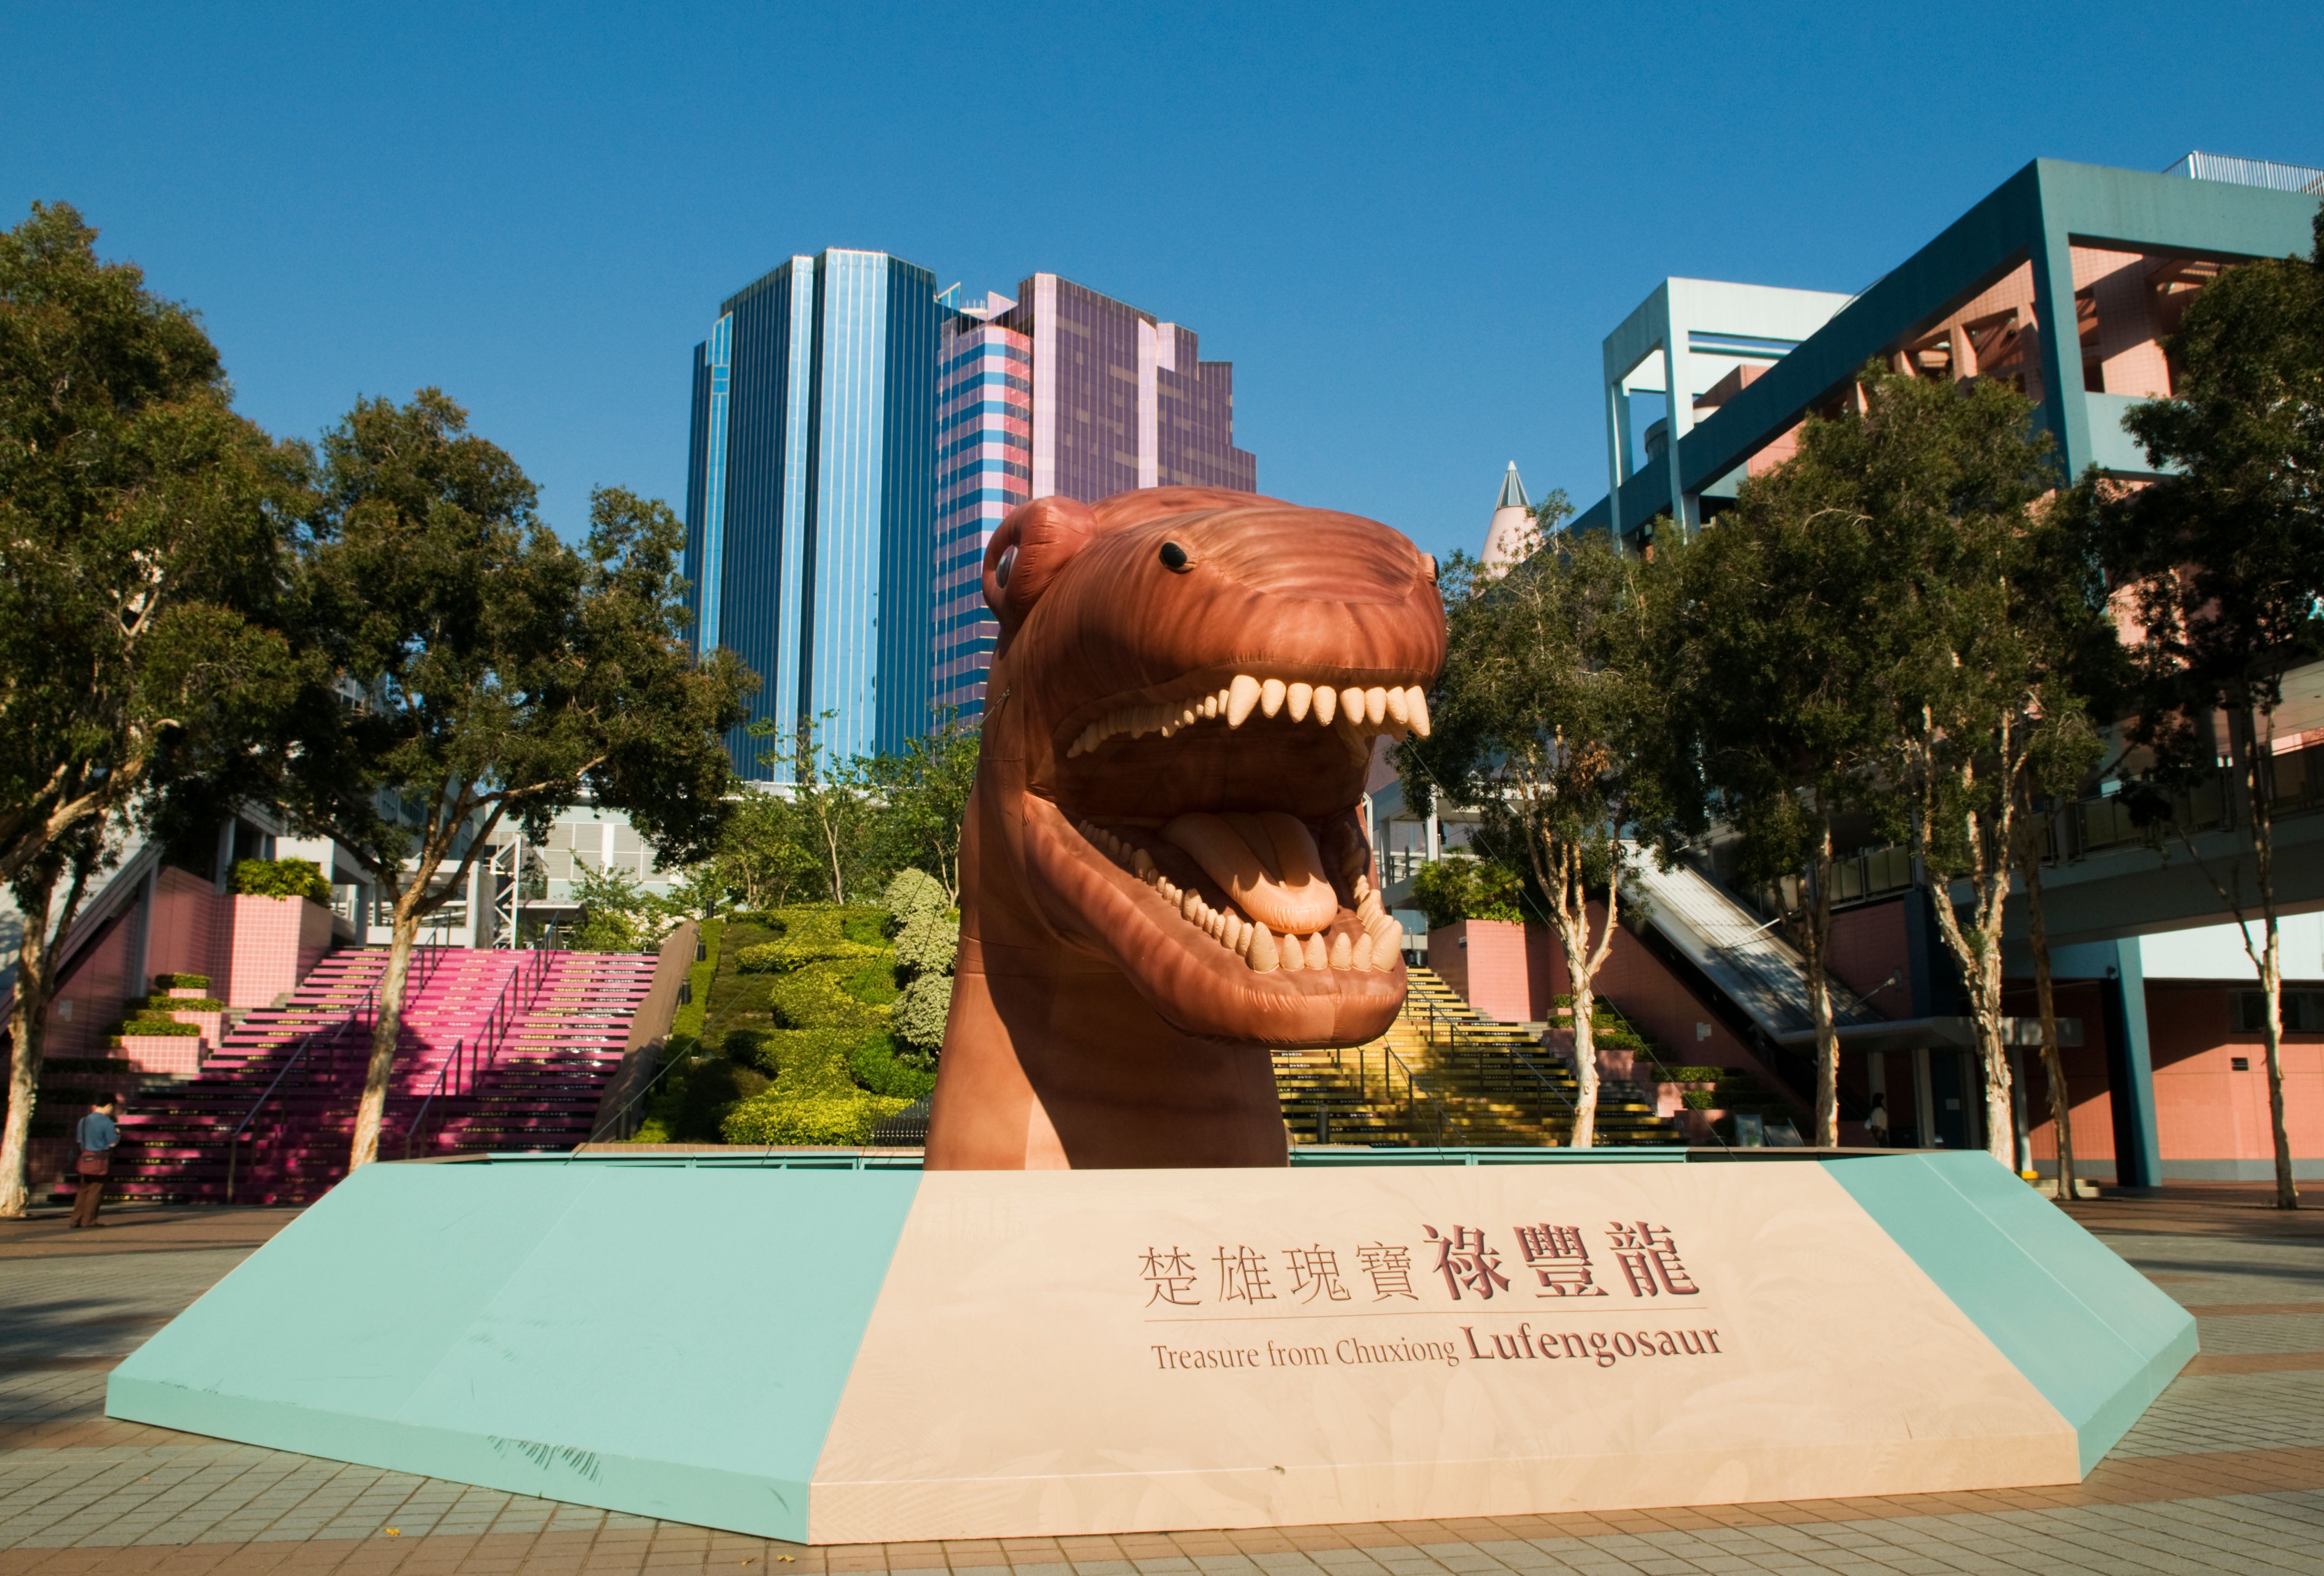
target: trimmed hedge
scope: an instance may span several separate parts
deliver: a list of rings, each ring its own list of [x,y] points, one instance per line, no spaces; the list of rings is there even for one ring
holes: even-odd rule
[[[115,1038],[124,1037],[198,1037],[201,1032],[200,1026],[181,1022],[172,1018],[138,1018],[124,1021],[108,1032]]]
[[[917,912],[900,929],[894,948],[899,972],[907,979],[952,973],[959,949],[959,916],[949,908]]]
[[[331,902],[331,889],[318,862],[293,858],[272,860],[244,860],[235,862],[230,872],[231,890],[236,895],[278,898],[300,898],[327,906]]]
[[[953,978],[946,974],[927,974],[916,979],[907,985],[891,1010],[891,1022],[896,1038],[913,1050],[932,1057],[941,1049],[953,990]]]
[[[226,1010],[226,1003],[221,1000],[213,998],[177,998],[158,994],[125,1003],[125,1009],[130,1014],[139,1016],[164,1016],[176,1011],[217,1012]]]
[[[182,972],[163,972],[151,976],[152,990],[158,992],[178,988],[208,990],[212,980],[208,975]]]
[[[925,1064],[926,1058],[899,1053],[895,1037],[889,1031],[875,1031],[862,1038],[849,1054],[848,1067],[860,1085],[878,1094],[914,1101],[932,1092],[936,1080],[933,1069]]]
[[[941,882],[919,869],[908,867],[894,875],[882,895],[881,903],[892,917],[893,933],[899,935],[916,918],[926,914],[944,915],[952,906]]]

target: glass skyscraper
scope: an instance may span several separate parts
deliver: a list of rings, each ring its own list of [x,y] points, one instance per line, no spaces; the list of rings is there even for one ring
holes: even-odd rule
[[[948,308],[941,332],[936,477],[936,632],[930,659],[936,705],[957,707],[964,720],[979,717],[998,626],[982,601],[981,566],[987,543],[1010,511],[1031,498],[1062,494],[1091,502],[1139,487],[1194,485],[1256,491],[1256,457],[1232,445],[1232,364],[1200,361],[1195,332],[1052,274],[1039,273],[1021,281],[1015,300],[990,293],[982,307]]]
[[[940,309],[930,272],[882,253],[834,249],[792,258],[724,302],[709,337],[695,349],[686,562],[696,649],[729,648],[762,677],[751,714],[788,733],[803,720],[816,722],[828,760],[899,747],[931,722],[929,637],[935,539],[936,392]],[[748,779],[783,780],[790,769],[759,760],[768,743],[738,728],[728,740],[738,770]]]

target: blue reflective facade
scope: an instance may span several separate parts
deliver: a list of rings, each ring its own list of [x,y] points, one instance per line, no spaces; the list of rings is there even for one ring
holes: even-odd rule
[[[817,718],[829,758],[897,749],[931,722],[927,653],[934,536],[934,425],[939,308],[929,271],[880,253],[835,250],[794,257],[724,302],[710,338],[696,350],[687,558],[697,647],[726,646],[762,677],[751,716],[786,730]],[[767,744],[739,727],[728,741],[739,772],[768,781],[788,774],[757,759]]]

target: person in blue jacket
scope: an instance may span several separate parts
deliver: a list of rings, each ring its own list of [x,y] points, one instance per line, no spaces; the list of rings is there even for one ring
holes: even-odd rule
[[[107,1093],[77,1125],[74,1135],[84,1162],[94,1157],[98,1164],[93,1168],[84,1164],[76,1166],[78,1184],[69,1225],[73,1228],[100,1226],[98,1216],[112,1151],[118,1140],[118,1129],[114,1119],[117,1107],[117,1097]]]

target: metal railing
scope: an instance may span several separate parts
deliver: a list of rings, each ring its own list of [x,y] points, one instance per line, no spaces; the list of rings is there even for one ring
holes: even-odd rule
[[[431,1107],[437,1107],[439,1124],[444,1120],[451,1099],[472,1093],[484,1075],[491,1071],[519,1018],[531,1010],[547,979],[551,954],[544,949],[532,949],[530,958],[511,973],[475,1037],[458,1040],[404,1132],[403,1157],[408,1161]]]
[[[232,1203],[237,1180],[239,1151],[244,1143],[256,1141],[244,1137],[292,1070],[304,1059],[313,1077],[318,1060],[325,1063],[321,1077],[336,1084],[339,1068],[341,1048],[359,1024],[368,1028],[376,1024],[380,979],[371,982],[344,1018],[327,1030],[313,1028],[298,1037],[298,1047],[228,1136],[225,1202]],[[407,968],[406,997],[414,990],[423,988],[441,962],[440,948],[419,947]]]
[[[1443,1032],[1445,1061],[1457,1067],[1465,1053],[1472,1057],[1480,1095],[1488,1089],[1489,1058],[1506,1057],[1505,1069],[1513,1078],[1520,1073],[1532,1081],[1536,1123],[1546,1125],[1548,1099],[1554,1096],[1571,1118],[1578,1119],[1578,1106],[1514,1044],[1489,1042],[1474,1034],[1474,1025],[1466,1025],[1451,1015],[1439,1012],[1434,1002],[1423,1000],[1416,1006],[1408,996],[1405,1009],[1406,1016],[1418,1018],[1432,1053],[1437,1050],[1439,1031]],[[1465,1027],[1472,1030],[1464,1052],[1462,1031]]]

